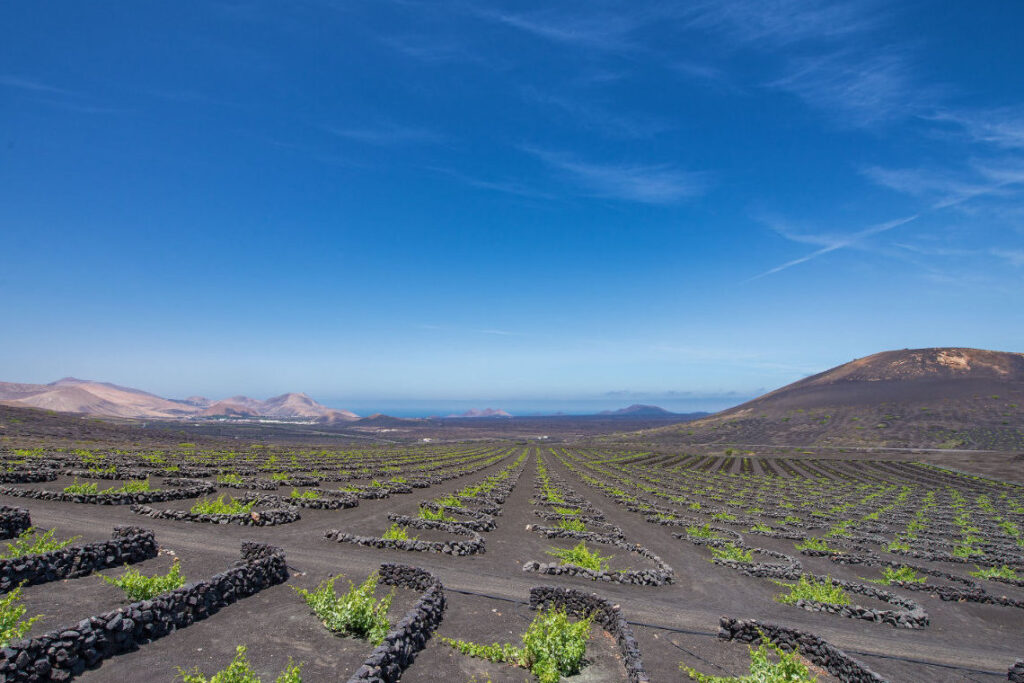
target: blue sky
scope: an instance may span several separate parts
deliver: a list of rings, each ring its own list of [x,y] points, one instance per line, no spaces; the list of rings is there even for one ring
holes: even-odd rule
[[[892,348],[957,345],[1020,351],[1024,346],[1024,93],[1021,3],[768,1],[524,3],[308,0],[294,3],[230,2],[4,3],[0,16],[0,379],[38,383],[69,375],[119,382],[171,396],[304,391],[339,408],[449,404],[581,407],[646,401],[682,408],[717,408],[862,355]]]

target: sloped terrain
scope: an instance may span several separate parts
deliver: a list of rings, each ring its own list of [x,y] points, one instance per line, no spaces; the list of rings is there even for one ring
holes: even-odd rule
[[[645,431],[634,438],[660,443],[776,445],[780,446],[905,447],[999,450],[1024,450],[1024,354],[953,348],[889,351],[859,359],[771,392],[739,406],[688,424]]]

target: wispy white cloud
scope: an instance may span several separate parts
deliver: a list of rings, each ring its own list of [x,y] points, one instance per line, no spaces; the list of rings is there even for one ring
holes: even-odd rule
[[[935,99],[936,89],[919,85],[907,47],[881,44],[874,37],[888,19],[886,7],[874,0],[733,0],[727,2],[700,0],[686,4],[682,12],[688,28],[720,34],[733,48],[755,50],[765,56],[767,65],[782,63],[777,76],[766,80],[767,87],[788,92],[846,125],[869,126],[924,110]]]
[[[395,35],[377,36],[378,41],[399,53],[416,60],[429,63],[444,63],[454,61],[480,61],[479,55],[471,53],[462,42],[454,39],[449,40],[429,35],[406,34],[399,36]]]
[[[383,146],[388,146],[408,144],[430,144],[440,142],[444,139],[442,135],[426,129],[392,124],[379,124],[371,127],[351,127],[325,126],[324,129],[335,136],[370,145]]]
[[[874,225],[852,234],[840,237],[820,237],[812,238],[806,235],[799,239],[793,240],[803,243],[825,244],[821,248],[802,257],[789,261],[749,278],[746,282],[753,281],[810,261],[829,253],[855,245],[870,237],[883,233],[916,220],[920,216],[916,214],[910,216]],[[785,236],[783,231],[775,230]]]
[[[70,90],[39,81],[11,75],[0,75],[0,88],[7,88],[20,91],[24,97],[30,101],[79,113],[92,114],[124,113],[131,110],[119,107],[112,107],[96,103],[81,93]]]
[[[501,329],[481,329],[477,331],[482,334],[501,336],[525,336],[525,333],[512,331]]]
[[[731,0],[727,2],[716,0],[701,0],[684,4],[687,21],[690,27],[719,33],[737,43],[769,45],[775,47],[806,41],[821,42],[842,38],[876,27],[881,15],[876,2],[844,2],[832,0]]]
[[[964,110],[956,111],[944,110],[930,116],[932,120],[957,124],[975,141],[1009,149],[1024,149],[1024,106],[994,108],[986,110]]]
[[[0,75],[0,86],[22,90],[37,93],[47,93],[73,96],[77,95],[77,93],[42,82],[11,75]]]
[[[688,79],[699,81],[707,85],[727,91],[735,92],[739,90],[726,71],[710,64],[700,63],[689,61],[677,61],[671,64],[672,69]]]
[[[504,179],[488,179],[471,176],[451,169],[440,167],[426,167],[430,170],[451,177],[469,186],[492,191],[515,195],[527,198],[542,199],[551,199],[555,195],[515,181]]]
[[[547,41],[573,46],[604,50],[625,50],[636,49],[637,45],[629,36],[634,30],[648,21],[650,16],[639,6],[632,11],[612,14],[596,11],[591,8],[583,9],[576,13],[567,12],[563,10],[547,10],[531,13],[504,13],[478,9],[477,16],[506,25]]]
[[[892,169],[874,166],[861,169],[862,174],[876,184],[898,192],[917,197],[926,197],[931,199],[933,208],[942,208],[959,204],[969,199],[994,191],[998,186],[991,183],[970,182],[947,173],[929,169]]]
[[[630,115],[617,113],[602,105],[576,97],[539,91],[536,87],[529,86],[522,89],[525,98],[533,102],[557,109],[569,115],[574,124],[615,136],[630,138],[647,138],[671,129],[672,125],[667,121],[647,115]]]
[[[535,147],[524,147],[523,149],[583,188],[591,195],[650,204],[669,204],[704,194],[711,182],[708,173],[686,171],[670,164],[608,164],[588,162],[572,156]]]
[[[1016,267],[1024,267],[1024,249],[1016,249],[994,248],[990,250],[991,254],[1004,260]]]
[[[1000,163],[990,162],[974,162],[971,169],[957,173],[942,169],[919,168],[915,169],[890,169],[874,166],[862,169],[862,173],[869,179],[879,185],[911,196],[929,199],[932,203],[930,209],[940,209],[963,205],[969,201],[984,197],[999,199],[1010,198],[1019,193],[1013,186],[1024,185],[1024,163],[1005,161]]]
[[[910,115],[926,108],[936,99],[935,89],[922,87],[916,83],[907,59],[899,51],[875,51],[869,56],[843,50],[826,56],[820,55],[798,58],[791,62],[786,75],[767,86],[792,93],[814,107],[825,111],[843,123],[859,126],[866,126]]]
[[[995,258],[1015,267],[1024,267],[1024,249],[1002,248],[998,247],[982,248],[963,248],[938,246],[923,244],[898,243],[894,246],[912,253],[930,257],[945,258],[961,260],[968,258]]]

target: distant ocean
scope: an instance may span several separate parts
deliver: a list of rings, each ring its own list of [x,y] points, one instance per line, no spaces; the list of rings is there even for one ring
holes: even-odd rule
[[[617,410],[633,404],[654,405],[669,411],[679,413],[706,412],[716,412],[742,403],[752,397],[706,397],[681,398],[631,397],[626,398],[596,399],[483,399],[440,401],[424,400],[391,400],[369,401],[365,399],[320,399],[322,403],[332,408],[350,410],[361,416],[382,413],[396,417],[412,417],[445,416],[464,413],[472,408],[481,410],[489,408],[505,410],[515,416],[566,414],[571,415],[582,415],[595,414],[605,410]]]

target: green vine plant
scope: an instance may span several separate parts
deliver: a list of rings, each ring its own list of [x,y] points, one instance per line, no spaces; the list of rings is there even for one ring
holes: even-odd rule
[[[969,572],[970,575],[977,578],[988,579],[999,578],[1013,580],[1019,580],[1021,578],[1013,568],[1006,565],[999,567],[994,567],[982,568],[976,565],[978,571]]]
[[[184,671],[179,667],[178,671],[179,677],[184,683],[262,683],[262,679],[254,671],[248,661],[246,655],[247,650],[246,646],[240,645],[236,649],[236,654],[232,661],[227,667],[208,678],[195,668],[190,671]],[[275,683],[301,683],[301,665],[295,665],[290,657],[288,663],[283,672],[275,678]]]
[[[703,683],[815,683],[818,677],[812,675],[797,653],[787,653],[775,644],[762,637],[762,642],[757,648],[749,647],[750,659],[750,672],[746,675],[735,677],[727,676],[723,677],[704,674],[688,666],[680,665],[681,669],[693,680]]]
[[[897,568],[887,567],[882,570],[882,579],[863,579],[869,582],[884,585],[904,583],[924,583],[927,579],[927,577],[919,575],[917,571],[909,567],[903,566]]]
[[[392,523],[390,527],[382,534],[382,538],[386,540],[416,541],[418,537],[409,535],[407,527],[400,526],[396,523]]]
[[[572,548],[566,549],[554,549],[546,552],[549,555],[558,558],[564,564],[568,564],[577,566],[594,571],[604,571],[608,569],[608,561],[613,556],[601,556],[595,551],[591,551],[586,545],[585,541],[580,541],[577,545]]]
[[[53,528],[41,533],[34,527],[30,527],[10,542],[8,541],[6,550],[0,555],[0,559],[13,559],[25,556],[45,553],[65,548],[81,537],[79,535],[66,540],[56,542],[53,538],[57,528]]]
[[[795,543],[794,545],[797,550],[811,550],[827,552],[838,552],[838,550],[832,547],[823,539],[811,536],[806,538],[803,542]]]
[[[692,525],[686,527],[686,531],[687,535],[698,538],[712,538],[716,539],[722,536],[712,529],[709,524],[706,523],[701,526]]]
[[[444,509],[439,509],[435,511],[429,508],[420,507],[418,513],[418,517],[425,520],[449,522],[455,521],[455,518],[445,513]]]
[[[338,635],[368,639],[373,645],[379,645],[387,634],[390,626],[387,616],[394,594],[394,590],[379,600],[374,597],[379,576],[376,571],[357,587],[350,581],[348,591],[340,596],[335,590],[334,584],[340,576],[336,576],[321,582],[314,591],[298,588],[294,589],[330,631]]]
[[[488,645],[442,637],[441,642],[454,648],[463,654],[528,669],[542,683],[557,683],[562,676],[568,676],[579,673],[589,637],[593,614],[572,623],[563,609],[552,607],[540,612],[531,623],[522,637],[522,646],[495,643]]]
[[[76,494],[91,495],[98,494],[98,484],[94,483],[79,483],[76,476],[73,483],[63,489],[63,492],[67,494]]]
[[[0,647],[6,647],[10,642],[24,637],[35,623],[43,615],[38,615],[28,619],[24,619],[27,608],[21,601],[22,585],[10,591],[0,599]]]
[[[743,563],[751,563],[753,560],[752,555],[752,551],[741,548],[730,542],[721,547],[708,546],[714,559],[718,559]]]
[[[850,605],[851,601],[848,594],[841,586],[834,583],[829,575],[820,580],[803,574],[796,584],[792,584],[776,581],[775,583],[788,589],[788,593],[782,593],[775,596],[776,601],[785,604],[794,604],[801,600],[840,605]]]
[[[145,576],[138,569],[126,567],[125,573],[117,577],[112,578],[103,574],[98,575],[107,583],[122,589],[128,598],[134,602],[148,599],[183,586],[185,582],[185,578],[180,569],[180,561],[176,558],[167,574],[161,575]]]
[[[191,508],[192,514],[226,514],[230,515],[239,514],[245,514],[251,512],[257,501],[254,500],[244,503],[230,496],[226,502],[223,493],[215,499],[203,499],[196,502]]]
[[[99,492],[98,483],[79,483],[76,477],[73,483],[63,489],[63,493],[78,495],[108,495],[124,493],[137,493],[153,491],[149,479],[141,481],[130,481],[126,482],[119,487],[111,487]]]
[[[140,481],[130,481],[126,482],[121,486],[117,488],[108,488],[101,492],[100,495],[107,495],[123,493],[138,493],[154,491],[155,489],[151,488],[150,480],[148,478]]]

